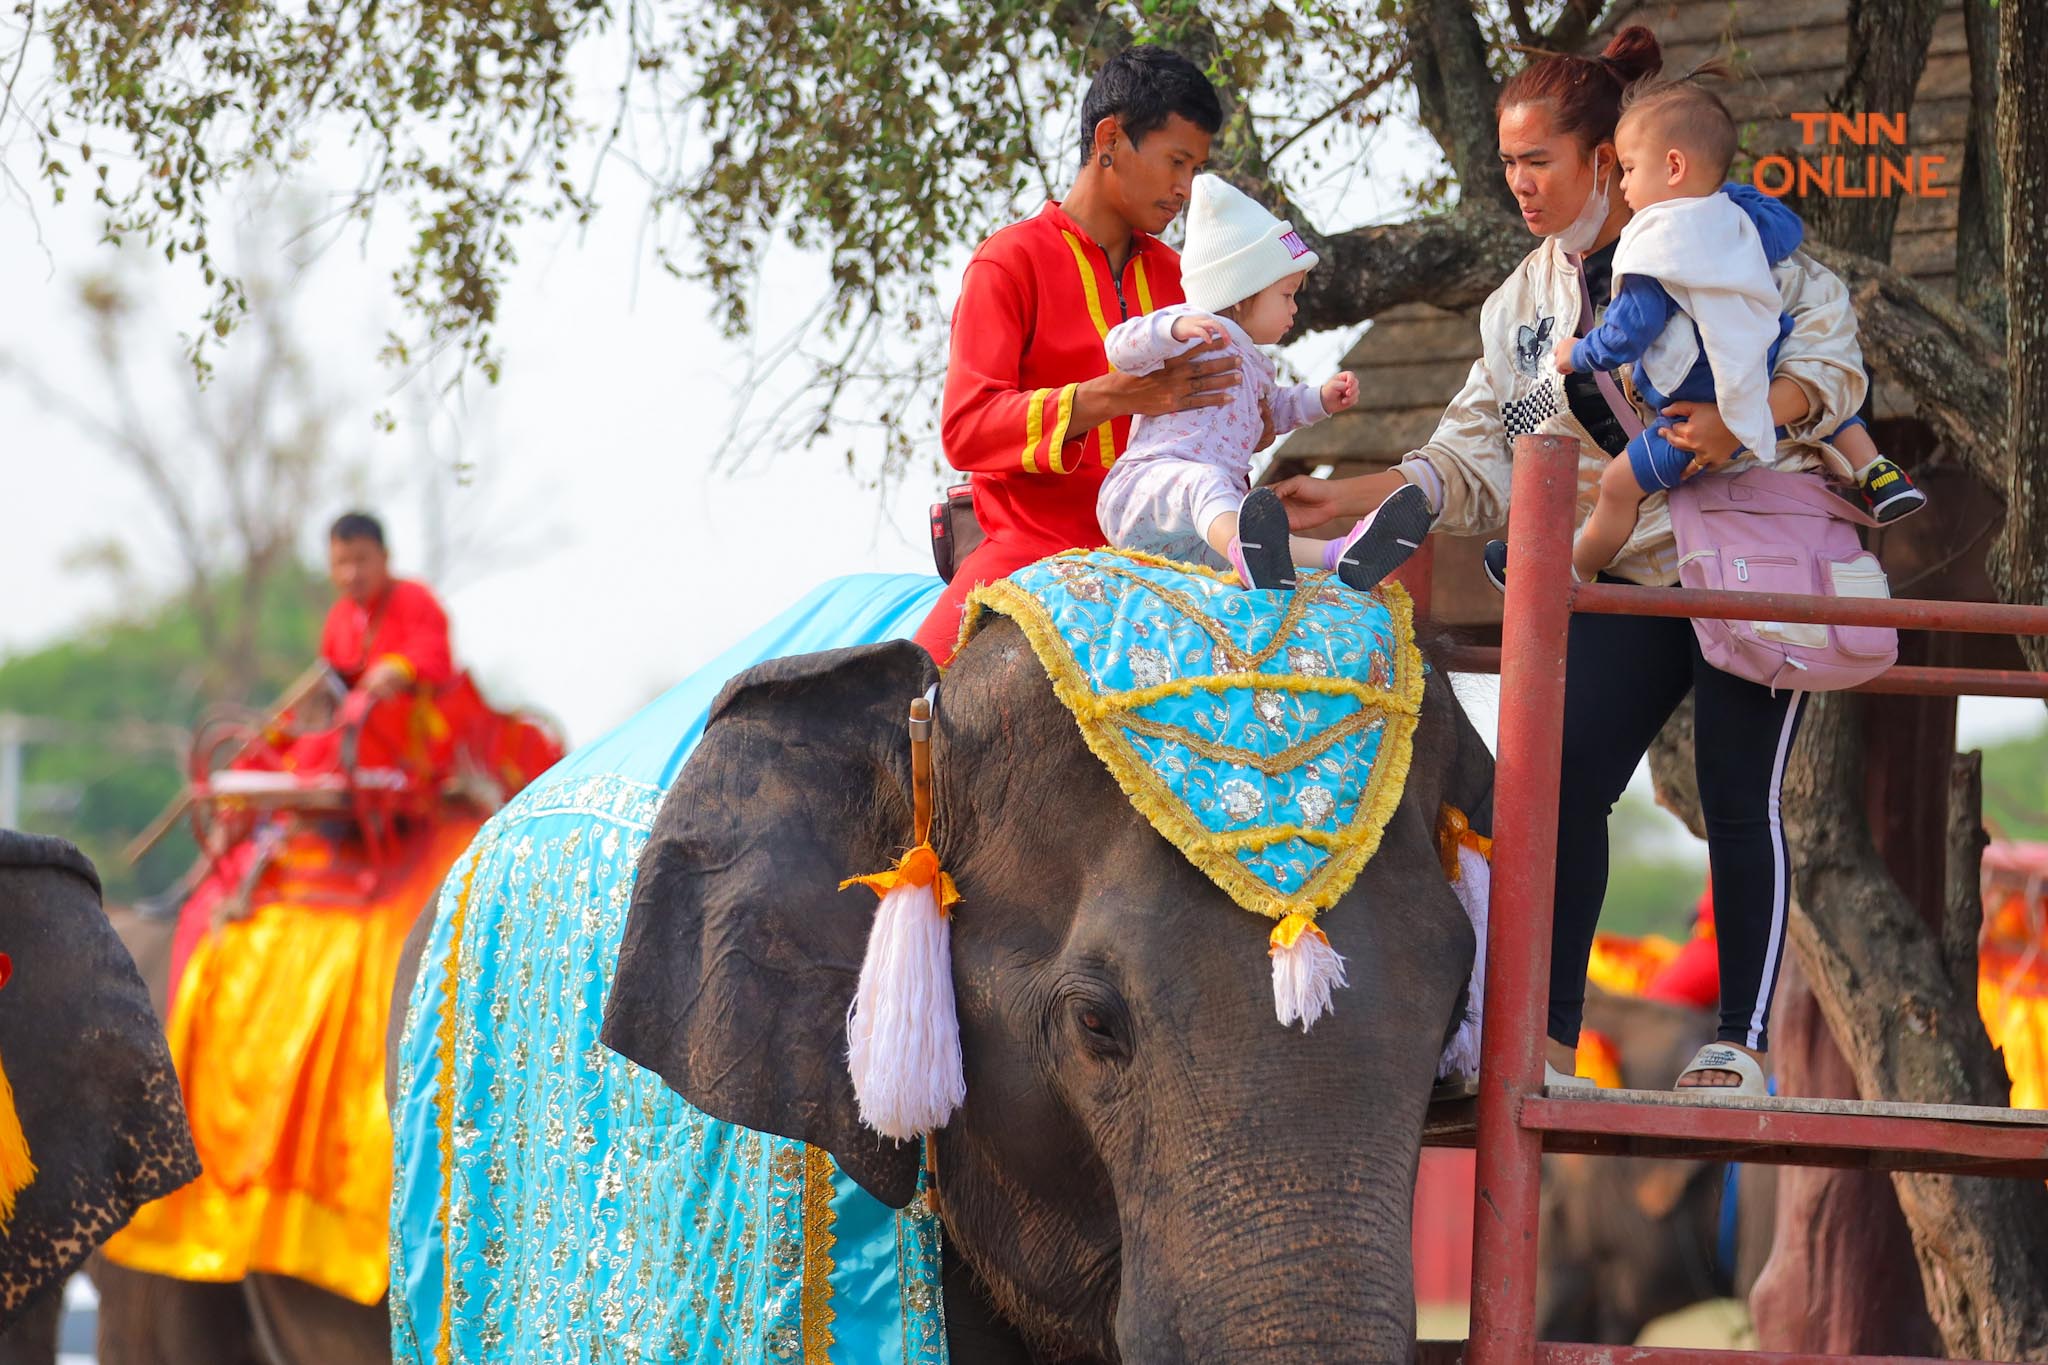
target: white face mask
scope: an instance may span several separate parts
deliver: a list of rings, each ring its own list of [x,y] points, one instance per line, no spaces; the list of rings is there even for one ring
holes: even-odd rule
[[[1612,170],[1605,185],[1598,178],[1596,153],[1595,187],[1589,193],[1578,215],[1568,227],[1556,234],[1555,240],[1564,252],[1575,255],[1582,254],[1592,247],[1607,219],[1610,207],[1610,191],[1614,178]]]

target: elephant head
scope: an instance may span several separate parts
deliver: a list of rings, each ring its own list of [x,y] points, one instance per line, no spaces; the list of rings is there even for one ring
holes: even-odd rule
[[[1348,957],[1349,985],[1309,1032],[1279,1027],[1265,957],[1267,923],[1239,909],[1144,820],[1087,747],[1018,626],[999,619],[961,650],[938,692],[935,845],[964,898],[952,922],[952,968],[966,1075],[966,1102],[935,1136],[935,1188],[950,1243],[971,1265],[999,1314],[1051,1359],[1166,1361],[1406,1359],[1414,1337],[1409,1218],[1421,1127],[1439,1056],[1462,1008],[1474,935],[1442,873],[1434,829],[1443,802],[1490,818],[1492,762],[1438,669],[1428,679],[1406,790],[1370,864],[1322,921]],[[921,649],[891,643],[771,662],[736,678],[716,703],[707,733],[664,803],[645,854],[607,1015],[605,1041],[715,1117],[823,1146],[868,1191],[899,1207],[916,1194],[920,1151],[862,1128],[846,1063],[846,1028],[876,897],[839,880],[887,866],[904,847],[913,817],[906,707],[936,676]]]

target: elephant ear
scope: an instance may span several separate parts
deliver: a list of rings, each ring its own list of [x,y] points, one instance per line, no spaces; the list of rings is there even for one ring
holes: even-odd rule
[[[13,972],[0,993],[0,1052],[36,1173],[22,1189],[0,1239],[0,1332],[62,1281],[145,1203],[169,1194],[199,1174],[177,1078],[148,990],[102,907],[100,883],[90,862],[65,841],[0,830],[0,949],[10,957]]]
[[[887,1141],[860,1123],[847,1062],[847,1021],[876,907],[876,895],[860,887],[840,891],[842,878],[886,869],[909,842],[912,826],[907,709],[937,678],[930,657],[914,644],[894,642],[771,661],[734,678],[714,704],[705,734],[664,801],[642,856],[602,1035],[607,1047],[658,1074],[691,1104],[717,1118],[829,1150],[844,1171],[875,1196],[899,1208],[915,1194],[918,1148]]]
[[[1489,837],[1492,831],[1495,771],[1495,757],[1469,718],[1446,677],[1443,694],[1453,711],[1456,735],[1450,773],[1446,782],[1444,801],[1464,811],[1471,829]]]

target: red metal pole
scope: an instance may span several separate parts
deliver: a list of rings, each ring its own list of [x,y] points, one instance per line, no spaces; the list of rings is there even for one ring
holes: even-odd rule
[[[1541,1088],[1547,1002],[1567,639],[1571,606],[1569,558],[1579,456],[1578,442],[1563,436],[1524,436],[1516,440],[1510,515],[1511,570],[1504,611],[1502,680],[1496,791],[1504,795],[1496,809],[1477,1133],[1470,1365],[1525,1365],[1534,1360],[1541,1134],[1520,1127],[1521,1101]]]
[[[1411,595],[1414,619],[1420,621],[1430,619],[1432,610],[1434,554],[1436,544],[1435,536],[1427,536],[1420,547],[1393,575]]]
[[[1603,614],[1788,621],[2019,635],[2048,635],[2048,607],[1913,599],[1862,598],[1595,584],[1578,584],[1571,590],[1574,611]]]
[[[1991,696],[2048,699],[2048,673],[1976,668],[1902,665],[1850,690],[1874,694],[1926,696]],[[1501,665],[1501,650],[1491,646],[1453,645],[1435,655],[1454,673],[1499,673]]]

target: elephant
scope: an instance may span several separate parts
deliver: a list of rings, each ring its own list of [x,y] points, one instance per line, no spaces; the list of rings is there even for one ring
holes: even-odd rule
[[[1722,1218],[1728,1164],[1710,1161],[1554,1154],[1544,1159],[1538,1287],[1538,1333],[1543,1340],[1632,1345],[1652,1320],[1706,1299],[1747,1296],[1771,1251],[1776,1172],[1770,1166],[1740,1166],[1732,1261],[1727,1254]],[[1623,1085],[1640,1089],[1668,1089],[1697,1049],[1713,1037],[1715,1017],[1709,1012],[1589,988],[1584,1022],[1617,1044]]]
[[[256,1275],[231,1283],[205,1283],[135,1271],[94,1256],[88,1269],[99,1297],[97,1356],[100,1365],[371,1365],[390,1360],[388,1320],[382,1305],[361,1306],[312,1286],[276,1276]],[[138,970],[158,1048],[164,1046],[159,1022],[166,1004],[175,916],[144,914],[131,907],[109,907],[107,917]],[[60,1301],[53,1295],[34,1317],[0,1339],[0,1365],[53,1365]]]
[[[945,1237],[945,1322],[953,1362],[1407,1361],[1415,1344],[1409,1221],[1422,1126],[1441,1052],[1464,1012],[1475,934],[1442,870],[1436,828],[1445,804],[1490,829],[1493,762],[1439,668],[1429,668],[1406,787],[1375,856],[1322,922],[1346,953],[1350,983],[1309,1031],[1278,1027],[1261,943],[1266,933],[1148,824],[1089,750],[1018,625],[998,618],[962,647],[937,688],[935,846],[964,900],[951,922],[951,967],[964,1060],[965,1100],[926,1148],[886,1141],[861,1124],[845,1061],[847,1017],[876,900],[835,886],[844,875],[889,865],[913,824],[905,709],[938,679],[924,651],[899,641],[771,661],[732,679],[713,706],[707,731],[665,797],[644,850],[605,1019],[604,1041],[714,1118],[822,1147],[859,1186],[896,1208],[917,1198],[924,1159]]]
[[[0,994],[0,1051],[37,1172],[22,1190],[0,1243],[0,1330],[20,1326],[4,1349],[20,1360],[54,1344],[60,1285],[141,1205],[186,1184],[199,1170],[171,1058],[144,985],[103,910],[97,870],[73,845],[59,839],[0,829],[0,902],[6,925],[0,946],[11,958],[13,974]]]

